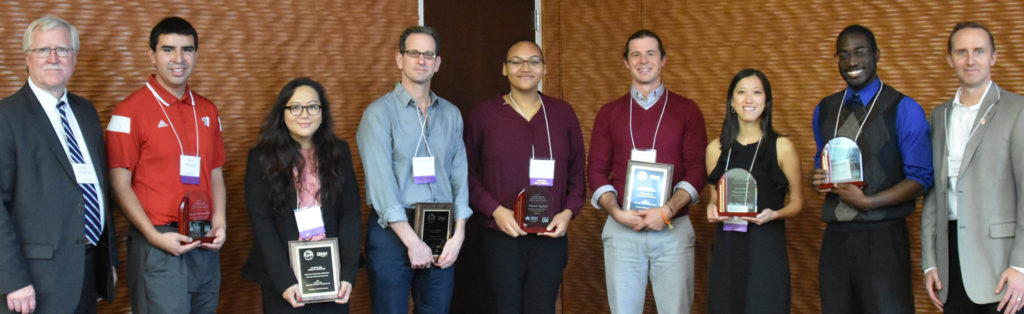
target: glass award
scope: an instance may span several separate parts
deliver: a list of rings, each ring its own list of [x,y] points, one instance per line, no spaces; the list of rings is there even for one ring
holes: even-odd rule
[[[547,232],[547,227],[554,216],[548,202],[551,200],[550,187],[531,185],[522,190],[517,196],[514,207],[514,211],[515,217],[521,228],[528,233],[538,233]]]
[[[290,264],[298,283],[300,303],[311,303],[337,300],[340,287],[340,264],[339,247],[337,238],[327,238],[319,241],[288,241],[288,251]]]
[[[728,217],[752,217],[757,215],[757,186],[756,179],[746,170],[739,168],[734,168],[726,172],[718,181],[718,211],[719,216]]]
[[[862,155],[861,151],[855,141],[846,137],[836,137],[826,143],[822,149],[821,158],[822,169],[826,170],[829,174],[828,182],[819,185],[818,189],[830,189],[841,183],[860,186],[864,186]]]
[[[672,180],[673,172],[673,165],[669,164],[641,162],[637,161],[629,161],[627,168],[626,175],[625,191],[622,206],[624,210],[635,210],[660,207],[665,204],[671,195]]]
[[[203,243],[213,243],[214,237],[209,234],[212,229],[212,224],[211,222],[213,214],[212,201],[208,194],[200,190],[194,190],[186,193],[179,205],[179,219],[178,223],[179,233],[193,239],[193,241],[200,241]]]
[[[413,222],[412,226],[419,238],[430,248],[435,259],[442,253],[445,244],[451,237],[454,231],[454,203],[422,203],[416,203],[408,218]]]

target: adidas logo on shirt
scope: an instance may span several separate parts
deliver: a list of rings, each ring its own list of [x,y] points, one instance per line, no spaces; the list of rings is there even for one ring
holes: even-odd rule
[[[168,126],[168,125],[164,120],[160,120],[158,126],[156,127],[161,128],[163,128]]]

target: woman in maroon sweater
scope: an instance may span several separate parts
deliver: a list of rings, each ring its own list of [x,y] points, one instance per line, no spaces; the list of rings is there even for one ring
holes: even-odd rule
[[[511,91],[478,104],[466,122],[465,139],[469,170],[470,205],[486,226],[480,235],[482,260],[486,272],[485,285],[489,290],[491,313],[555,313],[555,303],[568,255],[568,241],[565,235],[570,221],[581,209],[585,193],[584,174],[585,152],[580,126],[573,108],[567,102],[539,94],[538,85],[546,71],[541,50],[532,41],[515,42],[508,51],[502,73],[509,78]],[[514,211],[517,195],[532,185],[549,193],[546,225],[537,233],[528,233],[516,219]]]

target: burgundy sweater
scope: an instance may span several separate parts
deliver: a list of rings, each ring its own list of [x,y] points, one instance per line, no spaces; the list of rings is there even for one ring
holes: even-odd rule
[[[529,163],[531,156],[531,145],[536,149],[536,158],[543,159],[550,158],[544,112],[538,111],[528,122],[499,95],[477,105],[467,119],[464,135],[468,164],[469,203],[474,212],[484,215],[488,227],[497,229],[491,213],[500,205],[512,210],[516,197],[521,190],[529,185]],[[585,151],[579,122],[573,108],[566,102],[552,97],[542,96],[547,115],[555,166],[555,172],[549,205],[553,208],[570,209],[575,217],[583,207],[585,190],[584,175]]]
[[[706,178],[705,161],[705,150],[707,143],[705,124],[702,114],[694,101],[669,91],[665,93],[650,109],[646,110],[633,101],[633,136],[637,149],[650,149],[666,97],[668,97],[667,106],[657,136],[657,163],[674,164],[673,185],[681,181],[687,182],[695,188],[698,193],[702,190]],[[592,191],[602,186],[610,184],[618,191],[618,203],[622,204],[627,166],[633,146],[630,137],[630,117],[629,108],[631,95],[628,94],[603,106],[599,112],[593,126],[587,170],[589,186]],[[679,217],[688,214],[687,205],[674,216]]]

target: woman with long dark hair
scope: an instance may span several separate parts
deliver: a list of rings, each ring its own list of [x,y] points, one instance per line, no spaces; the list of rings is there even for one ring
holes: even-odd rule
[[[727,94],[726,113],[720,137],[709,144],[706,150],[706,161],[709,172],[707,180],[713,192],[707,210],[708,221],[719,224],[712,249],[709,277],[708,313],[790,313],[790,276],[786,245],[784,219],[798,214],[802,208],[803,199],[801,187],[799,157],[792,142],[786,137],[778,134],[772,127],[772,97],[770,83],[761,70],[745,69],[734,75]],[[718,200],[718,182],[725,172],[736,167],[748,171],[756,182],[757,216],[738,219],[719,215]]]
[[[245,187],[246,204],[252,227],[253,245],[243,271],[243,276],[261,285],[264,313],[347,313],[349,296],[356,279],[361,248],[360,213],[360,195],[352,164],[351,153],[347,143],[337,138],[333,132],[331,110],[323,86],[310,78],[296,78],[283,87],[265,119],[256,146],[249,151],[246,170]],[[341,265],[338,300],[332,303],[301,303],[297,281],[288,260],[288,242],[296,240],[315,241],[326,238],[338,238]]]

